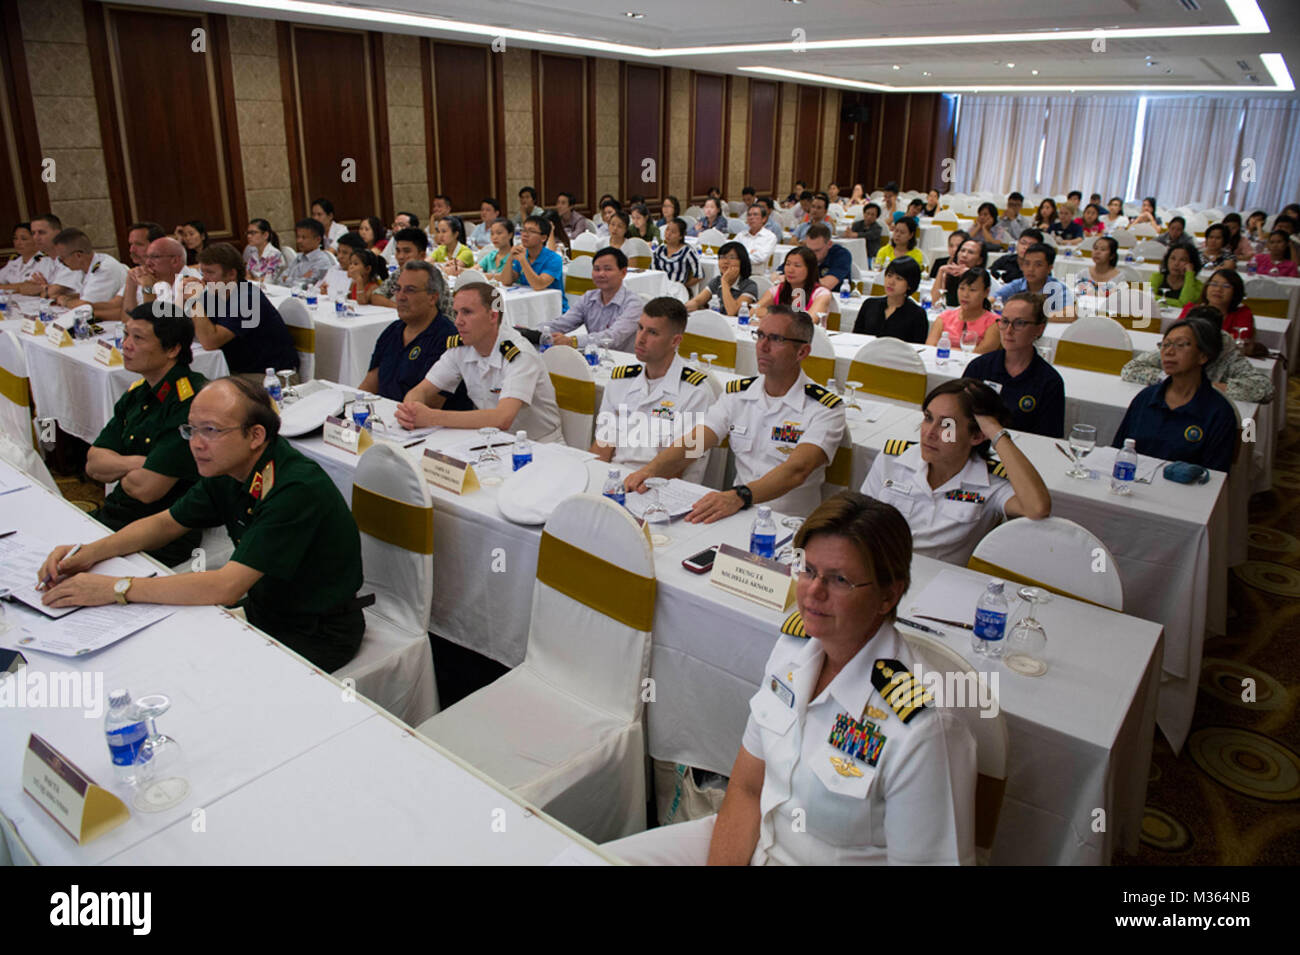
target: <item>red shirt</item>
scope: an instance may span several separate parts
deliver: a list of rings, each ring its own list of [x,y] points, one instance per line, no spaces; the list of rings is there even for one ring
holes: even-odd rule
[[[1243,339],[1253,341],[1255,330],[1252,310],[1247,306],[1243,305],[1235,310],[1228,313],[1222,324],[1222,330],[1235,338],[1234,330],[1238,328],[1244,329]],[[1180,320],[1186,317],[1191,309],[1198,307],[1200,303],[1190,303],[1184,306],[1179,316]]]

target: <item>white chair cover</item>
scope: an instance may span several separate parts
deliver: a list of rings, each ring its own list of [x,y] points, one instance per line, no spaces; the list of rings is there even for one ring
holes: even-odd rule
[[[747,207],[745,203],[741,201],[728,201],[726,204],[726,212],[728,216],[735,217],[743,217],[747,211]]]
[[[591,232],[584,232],[570,241],[570,251],[575,256],[590,256],[601,247],[601,243],[607,241]]]
[[[633,237],[625,240],[621,250],[627,256],[630,266],[636,268],[650,268],[652,252],[648,242],[641,238]]]
[[[8,433],[0,432],[0,460],[27,473],[34,480],[56,494],[60,494],[58,487],[48,469],[30,441],[21,442],[11,437]]]
[[[756,301],[761,299],[768,290],[772,288],[773,284],[772,280],[769,275],[764,272],[752,272],[751,279],[755,284],[757,291],[757,297]]]
[[[464,285],[472,283],[487,283],[486,275],[481,271],[477,269],[465,269],[456,276],[456,281],[457,285]]]
[[[869,400],[881,400],[894,404],[915,408],[919,406],[926,392],[926,370],[924,362],[911,344],[892,338],[877,338],[861,346],[850,363],[849,380],[862,381],[864,396]]]
[[[1156,227],[1147,222],[1143,222],[1130,227],[1130,231],[1135,236],[1152,238],[1159,234]],[[1163,221],[1166,217],[1160,216]]]
[[[690,205],[684,211],[683,216],[684,218],[689,217],[694,220],[696,220],[703,215],[703,208],[698,205]]]
[[[358,656],[333,674],[338,679],[353,678],[358,692],[411,726],[418,725],[439,710],[428,625],[433,593],[433,570],[431,549],[433,512],[431,497],[420,470],[411,458],[389,443],[377,442],[360,457],[354,476],[352,505],[360,530],[366,592],[375,593],[376,603],[365,611],[366,629]],[[379,530],[383,537],[370,533]]]
[[[1115,239],[1120,249],[1131,250],[1135,247],[1139,238],[1127,229],[1119,229],[1110,233],[1110,236]]]
[[[690,347],[690,343],[698,339],[705,339],[718,342],[719,347],[711,350],[718,357],[714,364],[721,367],[734,368],[737,348],[737,340],[729,322],[721,315],[712,311],[697,310],[688,314],[687,338],[683,343],[683,348],[689,356],[689,351],[697,351],[702,355],[708,353],[710,349]]]
[[[1110,318],[1102,316],[1089,318],[1081,318],[1068,325],[1063,331],[1060,337],[1061,341],[1071,341],[1108,348],[1128,350],[1132,349],[1131,338],[1121,324]]]
[[[682,283],[665,279],[662,291],[662,295],[672,297],[684,303],[686,303],[692,297],[689,289]]]
[[[569,346],[551,346],[541,356],[554,385],[560,410],[562,430],[565,444],[573,448],[586,449],[591,446],[594,432],[595,404],[595,385],[591,367],[581,353]]]
[[[283,246],[279,248],[286,268],[291,265],[296,259],[298,254],[292,246]]]
[[[1086,237],[1079,243],[1078,248],[1083,251],[1092,251],[1098,236],[1095,235],[1091,235]]]
[[[588,255],[578,255],[569,260],[563,271],[566,295],[570,298],[579,297],[594,288],[591,277],[594,258]]]
[[[289,296],[277,308],[286,325],[294,336],[299,355],[299,364],[298,381],[304,383],[314,378],[315,364],[315,330],[314,319],[302,301]],[[302,330],[295,334],[294,329]]]
[[[26,361],[21,343],[14,332],[0,329],[0,430],[19,444],[33,445],[34,438],[30,387]]]
[[[715,250],[727,241],[727,235],[715,228],[710,228],[701,233],[698,238],[702,249],[707,247]]]
[[[649,668],[655,575],[652,546],[627,510],[604,498],[583,493],[561,502],[546,525],[539,558],[526,656],[521,666],[421,725],[418,731],[461,757],[518,795],[598,843],[642,831],[645,823],[645,746],[642,719],[642,688]]]
[[[1144,239],[1135,243],[1132,250],[1134,255],[1147,259],[1158,261],[1163,259],[1164,255],[1168,252],[1168,248],[1160,243],[1149,239]]]
[[[1039,520],[1015,519],[1000,525],[986,535],[975,548],[968,565],[977,570],[1042,586],[1052,591],[1088,601],[1119,612],[1123,612],[1123,589],[1116,562],[1104,544],[1088,530],[1074,522],[1063,518],[1051,517]]]

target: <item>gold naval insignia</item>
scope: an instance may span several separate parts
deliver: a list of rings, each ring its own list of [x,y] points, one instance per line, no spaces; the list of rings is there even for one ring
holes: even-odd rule
[[[867,718],[877,721],[884,721],[889,718],[890,712],[868,705],[865,710]]]
[[[850,760],[834,755],[829,758],[831,763],[838,774],[845,777],[861,777],[864,773]]]

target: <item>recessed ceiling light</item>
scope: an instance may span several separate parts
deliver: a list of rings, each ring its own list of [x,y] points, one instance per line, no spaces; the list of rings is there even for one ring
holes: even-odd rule
[[[1008,62],[1006,65],[1009,68],[1014,68],[1016,64]]]
[[[1033,75],[1039,75],[1039,70],[1035,69],[1031,71],[1032,76]]]
[[[803,4],[806,0],[785,0],[785,2],[797,5]]]
[[[931,72],[927,71],[923,71],[922,75],[926,77],[931,76]]]
[[[644,18],[644,14],[636,12],[625,12],[624,15],[629,18],[636,19],[640,19]]]
[[[901,69],[900,65],[896,64],[895,63],[892,67],[893,70],[899,70]]]

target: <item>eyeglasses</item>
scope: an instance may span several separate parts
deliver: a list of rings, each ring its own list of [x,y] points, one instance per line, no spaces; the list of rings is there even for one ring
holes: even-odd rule
[[[532,235],[536,235],[540,236],[542,234],[540,230],[534,229],[522,229],[521,232],[523,234]]]
[[[843,576],[838,574],[822,574],[809,565],[805,565],[803,569],[797,571],[798,579],[803,583],[814,584],[819,580],[823,581],[829,591],[834,594],[843,595],[850,593],[855,589],[872,586],[875,582],[853,583]]]
[[[1028,320],[1010,320],[1003,318],[998,318],[995,323],[1002,329],[1012,328],[1018,332],[1029,326],[1037,324]]]
[[[769,342],[774,348],[785,343],[797,344],[808,343],[808,339],[786,337],[778,334],[768,334],[755,330],[751,333],[756,344],[761,344],[765,341]]]
[[[1196,347],[1194,343],[1185,341],[1178,341],[1172,342],[1167,341],[1159,343],[1157,349],[1162,352],[1176,350],[1180,351]]]
[[[394,290],[395,293],[402,293],[408,295],[413,295],[427,292],[427,288],[415,286],[404,286],[397,286]]]
[[[238,430],[243,430],[242,425],[228,428],[218,428],[211,426],[194,426],[187,423],[178,426],[178,430],[183,439],[188,442],[197,437],[202,438],[204,442],[208,442],[225,433]]]
[[[1232,290],[1233,286],[1229,283],[1223,282],[1212,282],[1207,283],[1206,288],[1213,288],[1223,290]]]

